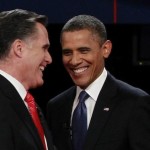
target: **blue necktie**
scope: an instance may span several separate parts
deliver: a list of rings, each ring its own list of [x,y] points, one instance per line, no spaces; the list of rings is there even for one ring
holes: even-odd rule
[[[81,91],[80,95],[79,96],[79,102],[77,106],[74,111],[72,121],[72,138],[73,150],[81,150],[83,149],[83,145],[84,143],[87,130],[87,111],[85,103],[84,104],[85,100],[90,96],[84,91]]]

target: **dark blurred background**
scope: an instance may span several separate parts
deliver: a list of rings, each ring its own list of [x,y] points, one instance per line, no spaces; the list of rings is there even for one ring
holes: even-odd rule
[[[59,40],[60,33],[61,29],[66,21],[72,17],[76,15],[82,14],[86,14],[93,15],[103,21],[106,26],[107,31],[108,35],[108,39],[112,40],[113,46],[112,52],[106,63],[106,68],[117,78],[123,80],[131,85],[139,87],[146,91],[150,93],[150,30],[150,0],[20,0],[10,0],[8,1],[4,0],[0,0],[0,11],[14,9],[18,8],[27,9],[42,14],[49,16],[49,22],[48,29],[51,45],[49,50],[51,55],[53,59],[53,63],[49,65],[46,69],[44,73],[44,78],[45,82],[43,86],[37,89],[31,90],[36,99],[36,100],[43,110],[44,114],[46,111],[46,105],[48,100],[73,85],[72,81],[62,65],[61,54],[61,48]]]

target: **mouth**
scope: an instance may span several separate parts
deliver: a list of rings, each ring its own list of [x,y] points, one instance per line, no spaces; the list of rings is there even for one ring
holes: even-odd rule
[[[42,72],[44,71],[45,67],[46,66],[41,66],[39,67]]]
[[[76,75],[81,74],[89,68],[87,67],[82,67],[80,68],[72,69],[73,71]]]

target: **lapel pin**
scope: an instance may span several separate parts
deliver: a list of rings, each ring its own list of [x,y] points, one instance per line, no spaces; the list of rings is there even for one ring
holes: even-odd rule
[[[109,108],[105,108],[102,110],[106,111],[109,111]]]

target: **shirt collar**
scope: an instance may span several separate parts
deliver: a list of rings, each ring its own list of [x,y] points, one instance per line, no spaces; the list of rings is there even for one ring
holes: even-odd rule
[[[1,70],[0,69],[0,74],[6,78],[15,88],[18,92],[22,99],[24,99],[26,95],[26,90],[22,84],[17,80],[13,77],[7,73]]]
[[[92,99],[96,101],[101,90],[105,81],[107,76],[107,72],[105,68],[104,67],[103,71],[99,77],[86,88],[85,91],[89,94]],[[83,90],[78,86],[77,87],[77,92],[76,97],[78,97],[79,93]]]

